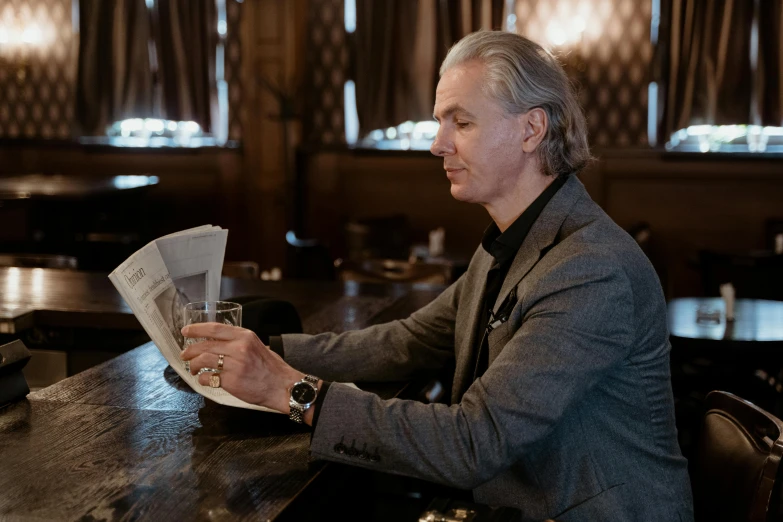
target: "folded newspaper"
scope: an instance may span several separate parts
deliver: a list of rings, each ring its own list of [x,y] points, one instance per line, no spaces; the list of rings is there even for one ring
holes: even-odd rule
[[[108,276],[161,353],[181,378],[196,392],[220,404],[265,411],[276,411],[267,408],[247,403],[231,395],[221,388],[206,387],[199,384],[198,379],[187,371],[179,355],[184,346],[184,339],[181,333],[184,305],[190,302],[219,300],[221,276],[228,231],[217,226],[205,225],[164,236],[151,242],[132,255]]]

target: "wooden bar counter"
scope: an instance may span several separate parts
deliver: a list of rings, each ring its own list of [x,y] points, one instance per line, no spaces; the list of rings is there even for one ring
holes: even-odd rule
[[[277,520],[288,506],[307,491],[330,464],[309,461],[309,428],[297,426],[282,415],[225,407],[206,400],[183,384],[151,342],[38,392],[0,411],[0,520]],[[437,296],[441,289],[421,286],[291,282],[273,282],[226,280],[223,284],[223,295],[262,294],[289,299],[300,311],[305,332],[342,331],[405,317]],[[87,313],[97,322],[106,314],[109,323],[126,314],[121,301],[110,301],[108,289],[91,304],[80,311],[60,311],[62,321],[69,314]],[[365,387],[389,399],[403,388],[401,382]]]

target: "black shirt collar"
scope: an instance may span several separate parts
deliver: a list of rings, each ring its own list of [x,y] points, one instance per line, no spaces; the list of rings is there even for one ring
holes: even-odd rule
[[[559,175],[502,234],[494,221],[486,230],[482,240],[483,249],[494,257],[497,264],[502,264],[513,259],[533,225],[547,204],[567,179],[567,175]]]

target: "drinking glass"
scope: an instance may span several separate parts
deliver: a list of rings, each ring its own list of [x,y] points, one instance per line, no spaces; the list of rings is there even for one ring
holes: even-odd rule
[[[183,319],[184,325],[197,323],[214,322],[241,327],[242,323],[242,306],[237,303],[222,301],[202,301],[189,303],[184,308]],[[192,344],[205,340],[207,338],[185,338],[183,349]]]
[[[707,304],[701,304],[697,306],[696,315],[696,321],[698,324],[711,325],[717,325],[721,324],[721,319],[722,313],[720,308]]]

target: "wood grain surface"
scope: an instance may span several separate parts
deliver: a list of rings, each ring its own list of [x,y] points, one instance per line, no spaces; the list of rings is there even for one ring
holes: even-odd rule
[[[309,428],[296,425],[282,415],[221,406],[205,399],[183,384],[151,342],[109,361],[62,381],[0,411],[0,520],[274,520],[306,490],[319,487],[317,479],[328,464],[309,461]],[[226,295],[265,295],[289,299],[300,311],[305,332],[342,331],[405,317],[437,296],[441,289],[421,286],[286,282],[279,283],[223,281]],[[361,386],[389,399],[403,388],[402,383]],[[100,302],[107,315],[123,313],[121,307],[105,293],[92,303]]]
[[[0,334],[4,325],[13,325],[16,331],[34,326],[54,327],[117,329],[133,330],[142,328],[105,273],[67,271],[54,269],[0,268],[0,323]],[[221,299],[228,299],[245,296],[263,296],[288,300],[296,307],[304,322],[305,331],[341,331],[362,326],[369,317],[386,309],[395,302],[412,294],[418,298],[433,299],[442,288],[419,285],[415,288],[404,285],[376,285],[347,282],[283,281],[279,282],[225,278],[221,281]]]

